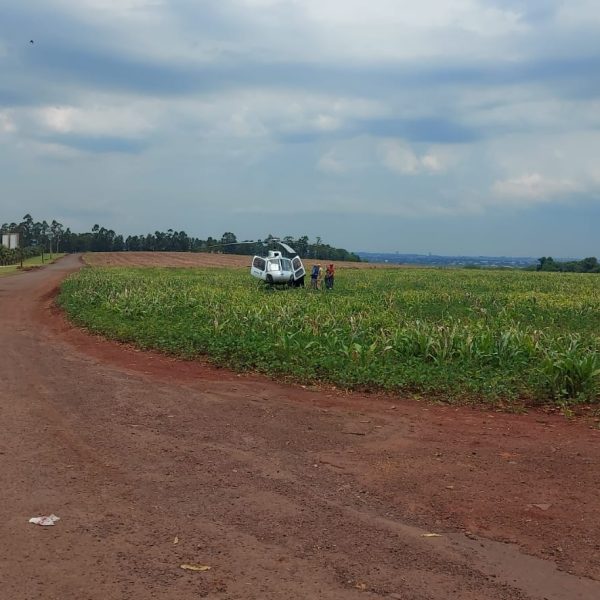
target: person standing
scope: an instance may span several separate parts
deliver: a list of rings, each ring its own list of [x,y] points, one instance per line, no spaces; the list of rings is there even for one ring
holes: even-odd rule
[[[323,280],[324,276],[324,272],[323,268],[319,265],[318,266],[318,270],[317,285],[317,289],[321,290],[322,288]]]
[[[325,281],[326,289],[333,289],[334,283],[335,273],[335,269],[333,264],[329,264],[327,267],[325,275]]]
[[[311,289],[318,289],[318,280],[320,268],[320,265],[316,264],[312,266],[311,275]]]

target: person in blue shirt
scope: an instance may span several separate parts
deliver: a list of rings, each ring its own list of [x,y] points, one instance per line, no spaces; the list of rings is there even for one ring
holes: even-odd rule
[[[312,268],[311,275],[311,289],[318,289],[318,283],[319,275],[321,271],[321,268],[319,264],[315,264]]]

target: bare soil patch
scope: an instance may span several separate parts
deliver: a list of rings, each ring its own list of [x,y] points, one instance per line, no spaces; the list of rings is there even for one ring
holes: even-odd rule
[[[208,253],[166,252],[115,252],[113,253],[87,253],[84,257],[85,262],[92,266],[113,267],[167,267],[188,268],[211,267],[246,268],[250,268],[253,256],[228,254]],[[394,265],[374,263],[317,260],[311,259],[302,259],[306,267],[314,263],[325,264],[333,261],[337,268],[346,269],[403,268],[398,265]]]

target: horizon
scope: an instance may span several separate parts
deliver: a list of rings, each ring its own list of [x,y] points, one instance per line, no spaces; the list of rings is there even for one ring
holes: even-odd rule
[[[572,255],[553,255],[549,253],[519,254],[511,254],[507,253],[491,254],[474,253],[470,254],[456,253],[443,253],[428,251],[394,250],[372,250],[356,249],[343,244],[334,244],[329,240],[318,235],[312,236],[308,235],[309,241],[314,242],[317,237],[321,237],[324,244],[343,249],[358,255],[414,256],[418,257],[445,258],[475,258],[485,259],[496,258],[519,259],[530,259],[537,260],[543,256],[550,256],[558,260],[579,260],[593,255],[580,256]],[[113,228],[116,235],[122,235],[125,240],[129,236],[141,236],[152,235],[157,231],[166,232],[170,230],[184,232],[190,237],[205,240],[209,238],[219,239],[225,232],[220,233],[213,232],[206,235],[196,235],[184,229],[179,230],[172,227],[162,228],[156,227],[144,232],[123,232]],[[236,231],[226,230],[235,234],[239,243],[248,242],[257,242],[266,238],[272,233],[268,233],[263,236],[257,236],[246,238],[237,235]],[[61,223],[66,229],[70,229],[72,233],[78,234],[91,233],[94,226],[106,227],[101,223],[95,223],[86,229],[79,231],[74,230],[68,223]],[[0,225],[13,223],[18,225],[22,221],[23,215],[16,219],[5,219],[0,216]],[[24,213],[31,215],[36,222],[51,222],[53,218],[38,219],[29,212]],[[283,239],[287,234],[280,236],[273,234],[275,238]]]

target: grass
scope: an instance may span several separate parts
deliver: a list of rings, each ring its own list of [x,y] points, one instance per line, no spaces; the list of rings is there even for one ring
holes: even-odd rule
[[[600,400],[600,277],[594,275],[524,272],[416,269],[404,270],[339,270],[334,292],[317,292],[305,289],[268,292],[244,270],[204,269],[115,269],[91,268],[83,271],[64,282],[59,301],[75,322],[110,337],[189,358],[207,356],[216,363],[306,382],[328,382],[342,387],[442,394],[449,399],[499,401],[524,401],[591,402]]]
[[[51,259],[49,254],[44,254],[44,261],[42,264],[41,256],[32,257],[24,260],[23,263],[24,270],[50,264],[54,262],[65,255],[64,253],[53,253]],[[21,272],[20,264],[15,265],[0,266],[0,277],[11,275]]]

